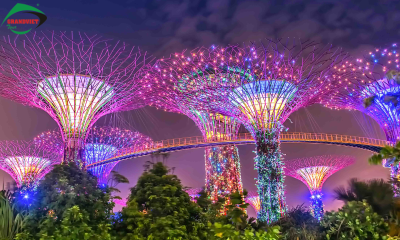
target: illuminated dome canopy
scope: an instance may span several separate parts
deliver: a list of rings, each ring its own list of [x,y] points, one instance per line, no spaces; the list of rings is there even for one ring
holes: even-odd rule
[[[62,153],[56,149],[53,151],[43,145],[39,145],[32,141],[5,141],[0,143],[0,168],[10,174],[20,188],[23,185],[29,186],[34,185],[52,169],[52,165],[59,164],[62,158]]]
[[[47,159],[43,158],[36,157],[30,156],[15,156],[13,157],[9,157],[4,159],[5,164],[7,165],[16,176],[18,185],[22,185],[23,183],[35,181],[38,176],[40,176],[43,170],[51,165],[51,161]]]
[[[271,128],[275,126],[275,123],[280,121],[282,113],[285,111],[286,104],[292,100],[294,95],[297,91],[297,87],[292,83],[281,80],[265,80],[245,84],[235,89],[230,93],[230,97],[233,103],[238,106],[242,113],[247,116],[248,120],[253,123],[258,122],[259,125],[263,125],[267,128]]]
[[[89,125],[99,109],[110,100],[114,94],[112,87],[103,81],[95,79],[89,76],[75,75],[59,75],[57,76],[49,77],[38,83],[38,91],[48,104],[51,105],[59,119],[66,137],[78,137],[85,133]]]
[[[319,189],[319,191],[322,187],[323,182],[329,172],[331,168],[332,167],[326,166],[314,166],[312,167],[307,167],[299,169],[296,172],[308,183],[307,186],[309,187],[310,191],[313,191]]]

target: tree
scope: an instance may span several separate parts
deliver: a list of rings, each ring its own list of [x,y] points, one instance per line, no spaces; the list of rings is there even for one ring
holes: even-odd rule
[[[176,175],[168,174],[169,170],[161,162],[157,162],[149,166],[138,180],[137,184],[131,190],[127,207],[122,210],[121,215],[122,220],[116,226],[116,230],[119,239],[206,239],[206,222],[203,214],[199,206],[195,203],[191,201],[189,196],[185,191],[180,181]]]
[[[248,193],[244,190],[243,195],[241,193],[237,192],[232,193],[228,196],[230,204],[225,206],[226,210],[226,215],[219,215],[214,223],[208,221],[208,226],[210,230],[207,239],[214,240],[276,240],[281,239],[280,230],[279,232],[280,227],[278,226],[267,227],[266,225],[259,222],[254,222],[254,219],[248,217],[245,211],[250,204],[244,202],[243,200]]]
[[[24,228],[24,235],[29,236],[29,239],[39,239],[43,236],[52,236],[57,232],[62,232],[62,226],[65,225],[64,217],[76,214],[76,208],[72,209],[75,205],[79,209],[79,213],[86,217],[85,222],[95,233],[101,233],[106,225],[110,224],[110,217],[114,204],[111,200],[111,191],[107,188],[99,188],[96,177],[89,173],[81,169],[74,163],[56,165],[51,172],[46,175],[43,181],[41,181],[35,193],[32,197],[32,201]],[[51,218],[52,227],[48,224]],[[68,209],[70,215],[65,215]]]
[[[400,141],[394,146],[384,146],[378,154],[375,154],[369,158],[369,163],[372,164],[377,165],[381,165],[383,160],[385,159],[389,159],[394,162],[391,164],[395,164],[393,165],[399,164],[400,160]]]
[[[349,186],[347,189],[343,187],[336,188],[334,191],[336,195],[336,199],[344,201],[346,203],[353,201],[361,201],[365,200],[372,208],[375,212],[383,216],[388,216],[393,207],[394,201],[394,196],[391,184],[381,179],[375,179],[367,181],[359,181],[354,178],[349,181]]]
[[[96,227],[96,231],[88,224],[90,220],[87,215],[83,213],[78,206],[73,206],[73,207],[65,211],[63,215],[63,219],[60,225],[56,228],[56,219],[48,215],[47,218],[41,225],[40,239],[47,240],[74,240],[78,239],[83,240],[111,240],[111,236],[109,232],[111,225],[109,224],[101,224]],[[53,234],[49,235],[50,231]]]
[[[321,228],[319,223],[311,213],[310,210],[303,205],[298,206],[293,208],[286,212],[286,215],[273,224],[279,226],[280,226],[283,238],[289,240],[295,239],[296,240],[316,240],[323,239],[321,232]]]
[[[321,225],[325,228],[326,238],[329,240],[341,240],[356,239],[360,240],[383,239],[387,239],[387,234],[389,230],[388,224],[384,222],[384,219],[372,210],[371,206],[365,201],[361,202],[349,202],[336,212],[327,212],[321,222]]]
[[[17,233],[21,232],[23,224],[23,220],[24,216],[17,211],[15,204],[12,199],[12,195],[10,192],[2,190],[0,193],[0,240],[11,240],[16,237]]]

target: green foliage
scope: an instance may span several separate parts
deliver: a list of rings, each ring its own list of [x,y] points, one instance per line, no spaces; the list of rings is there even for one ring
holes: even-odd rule
[[[333,239],[342,240],[355,239],[360,240],[383,239],[387,239],[387,234],[389,230],[388,224],[384,222],[383,218],[373,211],[371,207],[366,201],[361,202],[349,202],[342,208],[335,212],[327,212],[321,222],[321,225],[326,229],[326,237],[328,240]]]
[[[60,225],[56,228],[56,219],[50,216],[41,224],[41,231],[39,234],[41,240],[74,240],[78,239],[85,240],[111,240],[111,237],[109,231],[112,225],[108,224],[101,224],[97,226],[95,231],[91,226],[87,225],[90,221],[87,215],[80,210],[78,206],[75,206],[64,212],[63,219]],[[53,234],[49,235],[50,231]]]
[[[291,209],[286,213],[284,217],[277,221],[274,225],[280,226],[282,234],[283,239],[292,240],[314,240],[323,239],[323,234],[322,236],[321,228],[319,223],[312,215],[309,209],[302,205],[296,207]]]
[[[2,190],[0,193],[0,240],[10,240],[14,239],[17,234],[21,232],[24,221],[23,220],[23,215],[16,210],[16,207],[12,200],[12,195],[10,192]]]
[[[365,200],[372,208],[375,212],[383,216],[387,216],[393,208],[394,201],[393,190],[391,184],[381,179],[375,179],[367,181],[359,181],[354,178],[349,181],[349,188],[339,187],[334,190],[337,199],[345,202],[356,201],[361,201]]]
[[[118,235],[118,239],[206,239],[206,223],[200,207],[195,203],[191,202],[189,195],[184,190],[180,181],[176,175],[168,174],[168,170],[161,162],[157,162],[147,169],[139,179],[136,186],[131,189],[128,206],[122,210],[122,221],[117,224],[115,231]]]
[[[396,144],[394,147],[390,146],[385,146],[385,147],[381,149],[380,153],[376,154],[375,154],[369,158],[369,163],[375,165],[381,165],[383,160],[385,159],[389,159],[393,160],[393,164],[398,164],[400,161],[400,141],[396,143]]]
[[[279,226],[270,227],[267,231],[263,230],[256,231],[251,228],[245,229],[243,232],[236,230],[234,226],[230,224],[226,224],[224,225],[220,223],[214,223],[213,225],[209,222],[210,234],[208,239],[213,240],[277,240],[281,239],[279,228]]]
[[[272,240],[281,239],[280,232],[279,233],[280,226],[275,226],[267,228],[265,224],[260,222],[255,222],[254,219],[249,219],[245,211],[250,204],[244,202],[243,200],[247,194],[245,190],[243,195],[238,192],[235,192],[228,196],[230,204],[225,206],[227,210],[226,215],[220,215],[213,219],[217,220],[214,223],[210,222],[208,224],[209,229],[209,234],[207,239],[220,239],[239,240],[243,239],[254,240],[259,239]]]
[[[78,221],[79,214],[83,214],[85,223],[94,233],[101,233],[110,222],[110,215],[114,205],[111,198],[109,189],[100,189],[97,184],[97,180],[94,176],[78,167],[73,163],[54,166],[53,170],[47,174],[44,180],[40,182],[36,193],[32,198],[34,200],[30,208],[29,213],[24,226],[24,234],[21,234],[20,239],[22,239],[23,235],[29,236],[29,239],[42,239],[42,236],[53,236],[58,232],[62,232],[63,226],[71,220],[65,220],[64,217],[68,216],[74,221]],[[66,215],[67,209],[69,215]],[[78,214],[76,209],[79,209]]]

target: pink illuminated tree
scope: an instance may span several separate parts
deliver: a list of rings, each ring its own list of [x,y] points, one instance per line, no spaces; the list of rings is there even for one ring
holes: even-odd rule
[[[0,165],[1,169],[8,173],[16,182],[18,187],[25,186],[29,188],[35,186],[39,180],[45,176],[52,168],[53,165],[61,163],[62,155],[59,151],[52,151],[46,147],[37,144],[33,141],[5,141],[0,143]]]
[[[253,136],[256,144],[256,150],[255,167],[258,172],[257,186],[260,198],[261,206],[258,216],[261,221],[273,222],[280,218],[286,210],[286,205],[284,195],[284,182],[283,165],[280,149],[280,132],[285,129],[283,124],[290,114],[298,109],[318,102],[319,96],[329,91],[335,77],[331,71],[333,65],[342,61],[346,55],[339,49],[334,49],[330,46],[325,47],[311,41],[283,40],[268,40],[263,43],[252,43],[243,47],[233,46],[224,47],[198,48],[190,52],[178,53],[168,59],[160,59],[153,70],[159,74],[152,74],[153,79],[174,85],[175,98],[169,97],[170,93],[162,92],[158,94],[172,101],[159,101],[154,104],[168,109],[170,102],[174,101],[193,108],[199,112],[206,112],[230,117],[242,123]]]
[[[0,84],[0,95],[26,105],[39,108],[47,112],[58,124],[61,130],[65,146],[64,161],[76,161],[81,164],[83,144],[88,130],[100,117],[113,112],[138,108],[143,106],[151,100],[151,93],[154,89],[153,84],[144,78],[145,73],[141,68],[147,64],[146,55],[135,49],[117,41],[104,39],[96,35],[90,36],[80,33],[51,32],[47,33],[36,33],[21,35],[16,38],[4,37],[0,44],[1,77]]]
[[[336,172],[354,163],[356,158],[349,156],[328,156],[319,156],[307,158],[296,159],[285,162],[286,167],[285,171],[286,175],[290,176],[299,180],[306,184],[309,189],[311,193],[311,209],[313,214],[316,219],[321,220],[324,212],[322,200],[322,187],[327,178]]]
[[[260,200],[257,192],[249,192],[245,200],[245,202],[249,203],[252,206],[256,213],[258,213],[260,210]]]
[[[189,195],[191,197],[191,201],[196,202],[196,198],[200,196],[200,194],[199,193],[203,190],[200,188],[192,188],[185,190]]]
[[[356,110],[365,113],[376,121],[384,132],[388,143],[393,145],[400,140],[400,119],[399,115],[400,107],[398,103],[400,99],[399,71],[400,67],[399,61],[400,57],[399,52],[399,46],[395,43],[386,48],[376,48],[372,49],[363,56],[358,56],[358,58],[351,59],[334,67],[335,73],[339,78],[335,83],[331,93],[321,97],[321,103],[325,106],[331,109],[337,109]],[[399,163],[393,164],[393,159],[388,159],[383,162],[384,167],[391,167],[391,174],[393,178],[399,178]],[[398,187],[393,185],[394,188]]]
[[[87,165],[95,164],[87,170],[91,172],[98,178],[99,184],[108,184],[108,177],[113,168],[116,166],[119,161],[115,161],[104,163],[101,162],[109,159],[119,154],[119,150],[125,150],[129,148],[133,150],[140,148],[149,148],[154,143],[150,138],[138,132],[122,129],[116,127],[102,126],[103,127],[94,126],[89,132],[85,144],[83,157],[84,161]]]

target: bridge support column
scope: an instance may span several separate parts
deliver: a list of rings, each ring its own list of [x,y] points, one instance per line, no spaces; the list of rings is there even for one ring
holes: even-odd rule
[[[207,147],[205,151],[206,182],[206,190],[209,194],[213,202],[217,201],[219,197],[228,195],[233,192],[243,192],[242,185],[240,167],[239,155],[237,147],[234,145],[227,145],[225,146],[219,146]],[[226,209],[223,209],[223,214],[226,214]],[[230,204],[228,198],[226,204]]]
[[[256,150],[255,167],[258,173],[257,184],[258,192],[260,199],[260,210],[258,214],[258,219],[265,222],[270,223],[277,221],[286,211],[286,204],[284,194],[284,172],[283,170],[284,164],[281,159],[280,145],[280,141],[279,137],[280,133],[280,129],[275,130],[265,131],[255,131]]]

